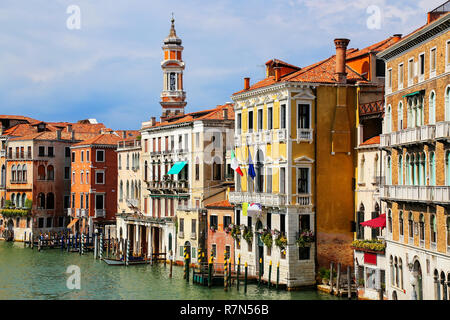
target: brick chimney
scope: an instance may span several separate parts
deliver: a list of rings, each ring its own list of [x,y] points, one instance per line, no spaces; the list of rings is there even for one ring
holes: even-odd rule
[[[156,117],[151,117],[150,124],[152,126],[154,126],[156,123]]]
[[[350,41],[351,40],[347,39],[340,38],[334,40],[335,45],[336,49],[336,62],[335,73],[337,80],[338,83],[343,83],[345,84],[347,80],[346,77],[347,73],[346,72],[346,55],[347,47]]]
[[[73,125],[69,124],[67,126],[67,132],[72,132],[72,126]]]
[[[281,73],[280,67],[276,67],[274,68],[275,74],[275,80],[276,82],[280,81]]]
[[[74,141],[75,139],[75,132],[73,131],[71,131],[71,140]]]
[[[127,137],[127,132],[125,129],[123,132],[123,138],[126,139]]]
[[[226,121],[228,118],[228,110],[229,109],[225,108],[223,110],[223,117]]]
[[[62,130],[61,129],[57,129],[56,132],[56,136],[57,140],[61,140],[61,134]]]
[[[244,80],[244,89],[247,90],[250,88],[250,79],[249,77],[245,77]]]

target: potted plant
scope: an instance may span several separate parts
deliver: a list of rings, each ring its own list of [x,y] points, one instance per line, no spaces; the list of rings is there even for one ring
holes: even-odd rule
[[[227,226],[224,228],[225,233],[229,234],[232,230],[233,226],[233,224],[231,224]]]
[[[323,267],[319,270],[319,276],[321,280],[321,281],[324,285],[328,285],[330,277],[330,270]]]
[[[251,229],[252,228],[245,227],[243,234],[243,238],[250,244],[252,243],[253,239],[253,233]]]
[[[365,282],[363,278],[360,278],[358,281],[358,283],[359,287],[364,288],[365,284]]]
[[[241,235],[241,231],[239,227],[240,226],[234,225],[233,225],[231,229],[231,236],[236,240],[238,240],[239,239]]]
[[[299,235],[296,241],[297,246],[303,248],[310,245],[313,241],[314,243],[314,235],[312,231],[310,230],[302,230]]]
[[[211,224],[210,229],[212,232],[216,232],[217,228],[217,226],[216,225],[212,225]]]
[[[285,251],[287,244],[287,239],[285,235],[281,233],[279,233],[279,234],[275,240],[275,244],[279,247],[282,252]]]
[[[269,248],[271,248],[273,244],[273,238],[271,232],[267,230],[264,230],[263,234],[261,235],[261,239],[264,244]]]

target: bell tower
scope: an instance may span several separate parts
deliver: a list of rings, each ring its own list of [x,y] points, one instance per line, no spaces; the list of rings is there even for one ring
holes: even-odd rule
[[[164,44],[162,47],[164,56],[164,60],[160,63],[163,71],[163,89],[161,93],[161,99],[160,103],[162,107],[162,112],[161,121],[176,115],[180,115],[184,114],[184,109],[187,103],[185,100],[187,95],[183,89],[183,73],[185,65],[182,59],[182,52],[183,50],[182,41],[176,34],[174,23],[175,21],[172,14],[170,34],[164,40]]]

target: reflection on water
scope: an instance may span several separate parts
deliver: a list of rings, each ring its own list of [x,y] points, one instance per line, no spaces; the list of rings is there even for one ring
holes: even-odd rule
[[[243,285],[238,293],[235,287],[225,293],[222,287],[216,287],[211,289],[183,281],[183,268],[173,266],[173,278],[169,278],[169,266],[165,267],[161,264],[155,266],[141,265],[125,267],[117,266],[109,266],[98,260],[94,260],[92,253],[82,256],[76,253],[63,252],[57,249],[44,250],[39,253],[36,249],[24,248],[23,243],[13,243],[0,241],[0,299],[44,299],[48,300],[57,299],[151,299],[190,299],[199,300],[222,299],[291,299],[308,300],[337,299],[333,296],[312,290],[287,292],[283,290],[278,291],[264,287],[259,288],[255,285],[249,285],[247,293],[243,294]],[[66,271],[69,265],[76,265],[80,267],[81,273],[81,290],[75,290],[67,289],[66,282],[70,275]]]

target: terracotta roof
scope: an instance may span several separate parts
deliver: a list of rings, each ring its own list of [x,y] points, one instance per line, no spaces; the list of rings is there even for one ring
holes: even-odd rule
[[[37,140],[57,140],[57,131],[45,131],[43,132],[35,132],[30,134],[22,135],[15,137],[10,139],[10,141]],[[74,132],[74,140],[78,140],[77,141],[89,139],[97,136],[97,133],[92,133]],[[62,131],[61,134],[61,140],[72,140],[72,132]]]
[[[224,200],[222,201],[214,202],[206,205],[205,207],[207,208],[212,207],[218,207],[229,208],[233,208],[233,207],[228,200]]]
[[[190,113],[183,115],[177,116],[155,124],[156,125],[143,127],[143,129],[148,128],[160,127],[170,125],[189,122],[193,121],[206,120],[225,120],[223,116],[223,110],[226,109],[228,110],[228,120],[234,120],[234,109],[233,104],[227,104],[223,105],[219,105],[213,109],[211,109]]]
[[[368,139],[359,145],[362,145],[360,146],[367,145],[371,145],[380,144],[380,137],[379,135]]]
[[[40,121],[29,117],[17,115],[0,115],[0,119],[18,120],[25,120],[29,122],[30,123],[35,123]]]
[[[388,48],[400,40],[396,37],[390,37],[388,38],[383,40],[377,43],[371,45],[367,47],[360,50],[359,49],[355,49],[354,51],[347,50],[347,54],[346,59],[347,61],[361,56],[367,54],[371,52],[376,53],[380,52]]]
[[[116,130],[115,133],[117,133],[122,139],[122,141],[131,141],[136,140],[137,137],[141,135],[140,131],[136,130]],[[126,138],[123,138],[124,133],[126,133]]]
[[[301,69],[298,71],[285,75],[281,77],[279,83],[286,82],[300,82],[323,83],[337,83],[337,79],[335,77],[335,72],[336,56],[334,55],[321,61]],[[249,90],[242,90],[235,93],[233,95],[272,85],[276,83],[274,76],[270,76],[250,86]],[[346,66],[347,76],[347,83],[354,83],[358,81],[367,81],[366,79],[348,66]],[[355,49],[351,49],[353,53]]]
[[[92,138],[82,141],[73,145],[74,146],[95,145],[116,145],[120,141],[124,139],[114,133],[109,133],[107,134],[101,134],[97,135]]]

